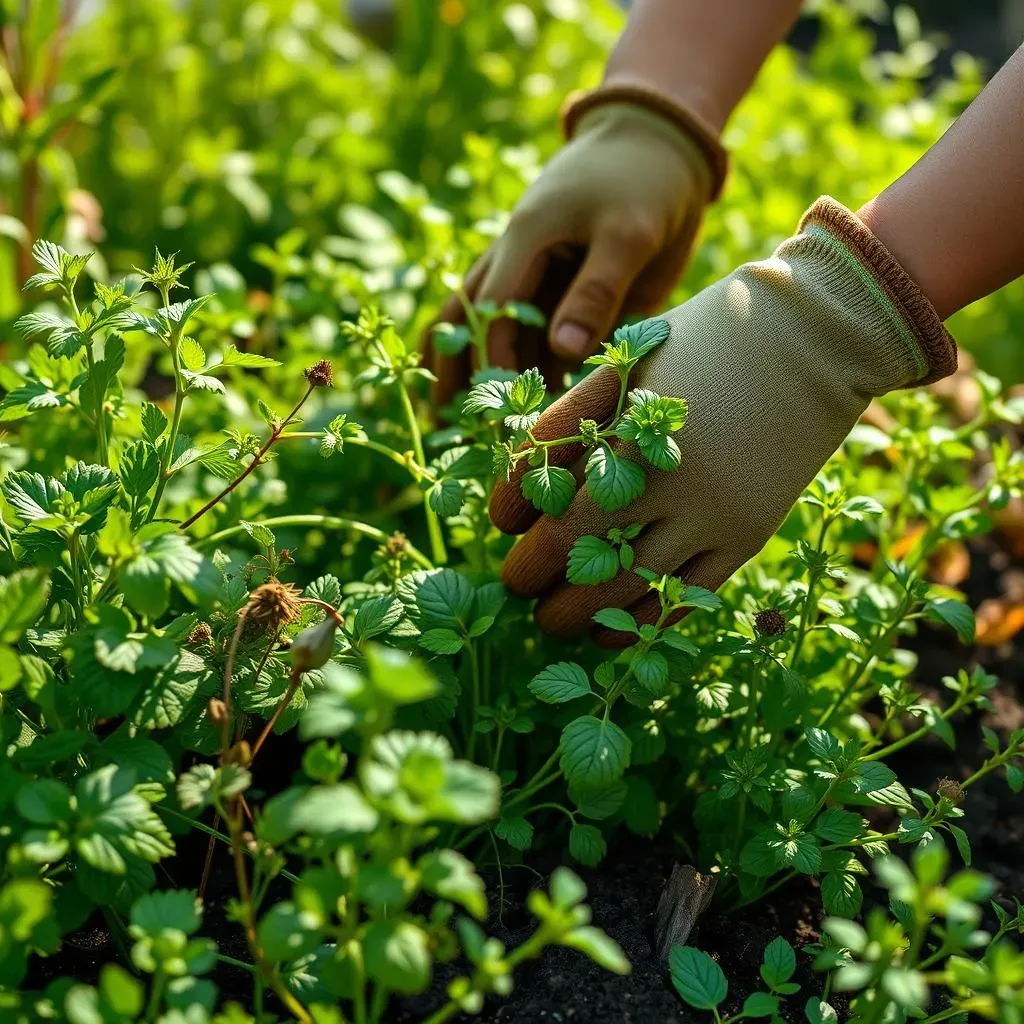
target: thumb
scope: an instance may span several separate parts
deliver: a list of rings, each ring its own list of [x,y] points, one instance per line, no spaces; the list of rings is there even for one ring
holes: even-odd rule
[[[618,323],[628,290],[658,248],[654,235],[638,226],[606,228],[595,235],[584,263],[554,315],[550,331],[551,347],[562,356],[580,361],[592,354]]]

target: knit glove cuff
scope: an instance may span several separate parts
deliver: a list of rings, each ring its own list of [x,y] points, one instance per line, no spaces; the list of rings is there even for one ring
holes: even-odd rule
[[[842,298],[846,306],[859,307],[867,319],[885,318],[891,329],[884,332],[890,357],[894,364],[905,368],[893,386],[897,388],[920,386],[949,376],[957,369],[957,346],[931,303],[908,273],[864,223],[839,202],[828,196],[822,196],[810,207],[801,220],[797,239],[819,248],[822,265],[842,263],[846,270],[839,275],[849,281],[849,270],[853,270],[862,286],[854,294],[848,286]]]

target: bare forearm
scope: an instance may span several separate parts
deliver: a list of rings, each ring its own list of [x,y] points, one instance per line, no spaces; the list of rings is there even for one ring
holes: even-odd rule
[[[626,29],[608,63],[605,79],[606,84],[644,85],[670,97],[682,107],[698,115],[718,133],[750,85],[769,51],[781,40],[797,16],[801,0],[635,0]]]
[[[906,173],[858,212],[861,218],[909,272],[944,319],[1024,273],[1024,47],[1019,48],[949,131]]]

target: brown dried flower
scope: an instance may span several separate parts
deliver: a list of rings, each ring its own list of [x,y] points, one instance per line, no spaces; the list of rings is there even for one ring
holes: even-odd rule
[[[946,777],[938,781],[937,788],[937,793],[939,797],[945,799],[955,806],[959,806],[963,802],[965,794],[963,786],[956,780]]]
[[[298,619],[301,613],[300,592],[293,584],[284,584],[274,578],[253,589],[243,612],[248,623],[267,631],[278,629]]]
[[[754,619],[754,629],[760,636],[773,637],[783,634],[787,627],[787,621],[784,615],[776,609],[766,609],[757,613]]]
[[[394,532],[387,539],[381,547],[381,554],[388,559],[399,559],[404,557],[408,553],[409,545],[408,539],[404,533],[400,532]]]
[[[190,646],[202,646],[212,642],[213,636],[211,626],[205,622],[199,622],[189,633],[186,638],[186,643]]]
[[[333,387],[333,369],[330,361],[326,359],[322,359],[305,370],[304,374],[307,380],[313,387],[320,388],[329,388]]]

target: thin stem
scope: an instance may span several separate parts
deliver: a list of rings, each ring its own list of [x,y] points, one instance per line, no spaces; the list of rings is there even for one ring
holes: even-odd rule
[[[253,974],[258,973],[258,968],[254,965],[218,952],[217,957],[219,961],[244,970]]]
[[[816,567],[808,576],[808,589],[801,613],[797,639],[789,660],[789,668],[793,670],[808,632],[808,626],[814,598],[816,586],[820,579],[820,573]],[[816,555],[820,557],[823,551],[826,535],[831,522],[827,515],[823,515],[816,548]]]
[[[862,759],[866,761],[880,760],[911,744],[932,730],[932,724],[927,724],[867,756]],[[940,714],[941,719],[946,720],[962,708],[963,702],[958,698],[952,705]]]
[[[420,466],[425,465],[426,461],[422,435],[416,413],[405,381],[399,372],[397,383],[399,395],[408,426],[415,459]],[[423,498],[424,513],[431,545],[432,556],[435,563],[442,564],[448,560],[439,518],[429,503],[429,496],[425,491]]]
[[[235,806],[228,815],[228,819],[237,886],[242,910],[245,916],[244,929],[251,953],[267,984],[295,1019],[304,1024],[313,1024],[313,1019],[305,1008],[283,984],[277,973],[267,961],[258,940],[255,914],[245,861],[242,836],[241,815]]]
[[[96,422],[97,434],[98,458],[101,465],[105,467],[109,465],[109,458],[107,430],[105,412],[105,389],[97,395]],[[92,339],[87,339],[85,346],[86,358],[89,377],[93,384],[93,388],[96,389],[96,365],[92,349]]]
[[[255,742],[252,748],[249,764],[250,768],[257,754],[263,745],[281,716],[290,704],[301,682],[302,672],[296,668],[292,670],[288,686],[280,701]]]
[[[178,525],[183,532],[188,529],[234,490],[259,466],[270,449],[279,438],[287,424],[293,420],[314,390],[314,385],[310,384],[303,395],[283,421],[272,428],[270,436],[248,465],[227,485],[198,511]]]
[[[468,760],[473,761],[475,751],[476,731],[475,727],[480,701],[480,681],[479,660],[474,642],[470,641],[466,647],[470,663],[472,690],[472,702],[470,718],[467,751]]]
[[[253,526],[263,525],[269,527],[306,526],[325,529],[352,530],[381,543],[387,542],[389,535],[384,531],[363,522],[341,517],[313,514],[297,514],[271,517],[253,522]],[[237,524],[193,541],[195,546],[200,548],[218,543],[230,537],[245,532],[241,525]],[[433,568],[434,564],[428,557],[410,544],[408,548],[409,556],[423,568]]]
[[[165,443],[160,474],[155,492],[144,522],[152,521],[157,512],[168,481],[171,475],[171,466],[181,422],[185,395],[184,383],[182,378],[177,336],[173,335],[170,346],[175,387],[175,398],[170,427]]]
[[[368,438],[350,437],[345,439],[345,446],[359,447],[373,451],[386,457],[396,464],[409,471],[415,480],[425,479],[436,480],[436,473],[403,454],[395,451],[386,445]],[[322,437],[321,433],[310,431],[293,431],[280,434],[279,440],[304,439],[318,439]]]

